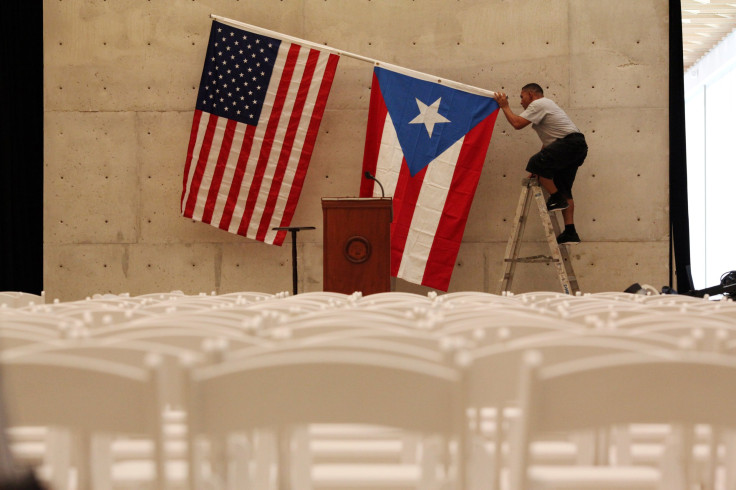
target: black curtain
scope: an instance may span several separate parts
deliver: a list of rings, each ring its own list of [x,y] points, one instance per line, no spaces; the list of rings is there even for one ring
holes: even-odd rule
[[[1,43],[0,94],[4,95],[0,116],[0,285],[0,291],[21,291],[38,294],[43,290],[43,9],[41,0],[16,2],[1,2],[0,7]]]
[[[670,285],[680,293],[685,293],[692,289],[690,271],[690,252],[687,184],[685,111],[684,90],[683,55],[681,0],[670,0],[669,7],[669,112],[670,160],[669,171],[670,197]],[[673,274],[676,278],[673,286]]]

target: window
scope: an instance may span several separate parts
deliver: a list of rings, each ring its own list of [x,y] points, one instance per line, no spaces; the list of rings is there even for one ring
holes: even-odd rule
[[[688,202],[690,222],[691,271],[695,289],[701,289],[719,284],[723,273],[736,269],[736,171],[736,98],[733,93],[736,86],[736,34],[732,34],[690,69],[685,75],[688,190]]]

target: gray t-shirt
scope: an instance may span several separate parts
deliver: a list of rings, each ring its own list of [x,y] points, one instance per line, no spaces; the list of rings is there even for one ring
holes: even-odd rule
[[[547,146],[559,138],[562,138],[572,133],[581,132],[562,109],[554,102],[546,97],[542,97],[531,102],[527,108],[519,115],[531,122],[533,128],[541,139],[543,146]]]

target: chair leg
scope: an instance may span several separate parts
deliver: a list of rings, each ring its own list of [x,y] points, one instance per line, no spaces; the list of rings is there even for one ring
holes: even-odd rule
[[[291,427],[279,427],[276,434],[278,447],[277,459],[278,490],[290,490],[292,487],[292,472],[291,474],[292,458],[291,445],[293,432]]]
[[[190,433],[188,436],[188,486],[189,490],[198,490],[201,486],[203,481],[202,466],[205,459],[204,455],[204,451],[200,442],[196,436]]]
[[[736,431],[729,431],[723,434],[724,447],[725,451],[723,465],[725,472],[725,490],[736,490]]]
[[[403,434],[401,440],[402,444],[401,461],[404,464],[413,464],[417,462],[419,449],[421,443],[420,436],[415,433],[410,433],[408,432]]]
[[[632,440],[631,437],[631,428],[626,424],[616,426],[612,430],[612,443],[615,450],[615,464],[621,466],[628,466],[632,464],[631,451]]]
[[[497,490],[495,474],[496,470],[489,454],[485,447],[485,440],[480,434],[474,434],[471,441],[471,449],[468,458],[469,471],[468,486],[469,489],[491,488]]]
[[[495,490],[501,490],[501,478],[505,467],[504,462],[505,458],[504,453],[504,441],[508,439],[507,434],[504,428],[506,423],[505,420],[503,406],[499,405],[496,409],[495,417],[494,421],[495,425],[494,445],[493,480],[493,484],[492,488]]]
[[[228,475],[228,490],[250,490],[254,487],[251,486],[250,463],[252,452],[251,443],[248,436],[244,434],[233,434],[228,439],[228,452],[229,456]]]
[[[423,437],[422,446],[423,448],[421,462],[421,479],[418,488],[422,490],[433,490],[439,487],[437,479],[437,470],[440,464],[442,448],[444,442],[440,436]]]
[[[74,450],[73,449],[74,459],[74,466],[76,470],[76,487],[81,489],[92,488],[90,479],[92,463],[91,460],[91,435],[86,432],[75,433],[73,438]]]
[[[312,476],[311,472],[313,463],[310,442],[309,426],[305,425],[299,425],[292,430],[292,445],[293,449],[292,453],[291,476],[291,488],[297,488],[307,490],[312,490]]]
[[[597,432],[593,430],[575,432],[571,437],[576,447],[577,453],[576,461],[578,465],[585,466],[591,466],[595,464],[596,460]]]
[[[50,427],[46,439],[45,462],[50,469],[50,486],[56,490],[68,490],[70,486],[69,481],[70,475],[72,447],[72,438],[69,430],[54,427]]]
[[[211,479],[216,488],[224,488],[227,474],[227,457],[226,436],[223,434],[212,434],[210,438],[210,445]]]
[[[665,451],[661,469],[662,475],[661,490],[688,490],[690,479],[690,469],[692,446],[692,432],[686,430],[680,426],[673,426],[669,435],[665,443]]]
[[[705,460],[701,463],[696,460],[699,473],[698,478],[701,483],[701,487],[705,490],[715,490],[718,466],[719,465],[718,448],[721,437],[720,432],[715,427],[711,427],[706,443],[706,451]]]
[[[94,434],[91,438],[91,459],[90,463],[92,464],[90,478],[91,484],[91,488],[99,489],[112,488],[112,479],[113,457],[111,448],[112,438],[109,434]]]
[[[272,488],[271,481],[271,467],[275,462],[277,451],[277,444],[273,433],[265,430],[260,430],[255,432],[256,436],[255,441],[255,469],[253,481],[254,488],[259,489],[268,489]]]

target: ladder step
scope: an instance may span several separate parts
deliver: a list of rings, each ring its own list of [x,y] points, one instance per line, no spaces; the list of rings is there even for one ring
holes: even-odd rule
[[[543,255],[537,255],[533,256],[525,257],[521,257],[514,259],[512,258],[508,259],[504,259],[504,262],[509,262],[532,263],[545,263],[558,262],[559,260],[552,258],[554,257]]]

